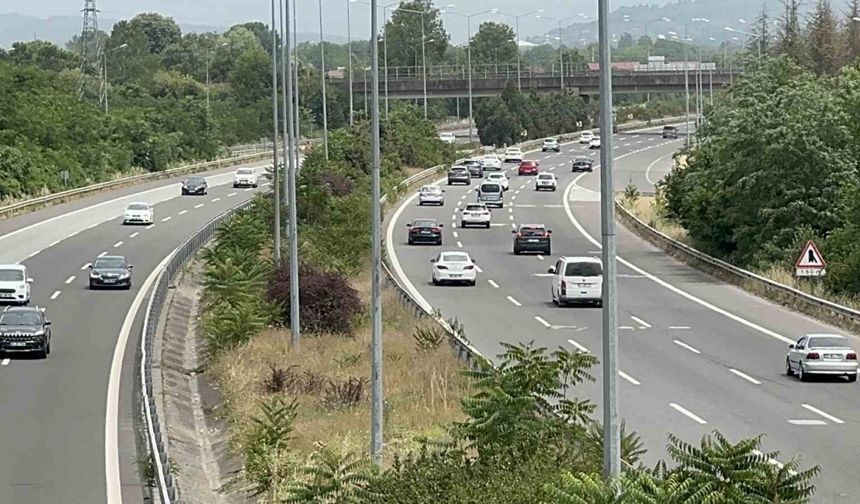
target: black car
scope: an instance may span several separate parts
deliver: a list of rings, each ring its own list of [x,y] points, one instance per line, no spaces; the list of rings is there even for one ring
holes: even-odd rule
[[[541,224],[523,224],[518,229],[511,232],[514,234],[513,252],[516,256],[524,252],[537,252],[546,255],[551,255],[551,231]]]
[[[671,126],[664,126],[662,133],[662,138],[665,139],[669,138],[676,139],[678,138],[678,131],[677,127]]]
[[[90,265],[89,286],[90,289],[104,288],[120,288],[128,290],[132,285],[132,271],[133,266],[129,265],[125,257],[121,256],[104,256],[98,258]]]
[[[182,195],[206,195],[208,191],[208,185],[204,177],[196,176],[190,176],[182,182]]]
[[[462,183],[467,185],[471,185],[471,176],[470,171],[466,166],[454,166],[449,169],[447,176],[447,184],[451,185],[455,183]]]
[[[419,243],[428,243],[438,245],[442,245],[442,229],[443,225],[434,219],[416,219],[411,223],[406,225],[409,229],[408,236],[408,244],[411,245]]]
[[[41,307],[7,307],[0,315],[0,353],[24,352],[35,353],[38,357],[45,358],[51,352],[51,321],[47,320]]]
[[[572,172],[593,172],[593,160],[589,158],[575,158],[572,163]]]
[[[463,166],[467,168],[472,178],[483,178],[483,166],[480,160],[471,159],[463,162]]]

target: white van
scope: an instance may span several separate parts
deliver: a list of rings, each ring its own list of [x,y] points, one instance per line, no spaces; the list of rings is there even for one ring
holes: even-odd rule
[[[484,203],[487,207],[494,206],[500,208],[504,208],[504,189],[501,184],[493,182],[484,182],[478,187],[477,194],[477,201],[480,203]]]
[[[557,261],[555,266],[548,269],[548,273],[552,274],[551,294],[553,303],[562,306],[569,303],[580,302],[594,303],[598,306],[602,306],[602,288],[603,278],[602,263],[600,259],[591,257],[560,257]]]
[[[25,305],[29,303],[31,294],[31,284],[33,279],[29,278],[26,266],[19,264],[11,264],[9,265],[0,265],[0,302]]]

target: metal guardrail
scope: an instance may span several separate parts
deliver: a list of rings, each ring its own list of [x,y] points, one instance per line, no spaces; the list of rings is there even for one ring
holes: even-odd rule
[[[635,232],[671,255],[704,265],[714,275],[733,284],[743,286],[746,281],[760,287],[768,298],[782,304],[797,308],[809,316],[818,316],[823,313],[835,319],[840,326],[853,330],[860,328],[860,311],[817,297],[720,260],[674,239],[652,227],[628,211],[620,202],[615,201],[619,219]]]
[[[238,212],[246,209],[253,205],[253,200],[248,200],[217,216],[172,252],[170,258],[157,277],[150,295],[141,331],[140,346],[141,356],[140,365],[142,412],[146,429],[145,436],[161,503],[168,504],[179,502],[180,494],[175,474],[166,448],[165,437],[159,417],[152,387],[152,355],[153,341],[171,284],[181,268],[211,239],[219,225],[229,220]]]

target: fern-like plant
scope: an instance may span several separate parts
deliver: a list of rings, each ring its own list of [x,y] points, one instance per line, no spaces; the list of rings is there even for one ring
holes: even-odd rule
[[[287,487],[285,503],[290,504],[358,504],[367,502],[371,495],[368,488],[375,475],[373,467],[368,461],[353,454],[342,455],[324,447],[316,451],[312,456],[309,463],[300,471],[298,479]]]

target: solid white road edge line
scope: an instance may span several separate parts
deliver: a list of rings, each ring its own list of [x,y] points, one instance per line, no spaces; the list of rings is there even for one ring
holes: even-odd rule
[[[670,407],[681,413],[689,418],[702,425],[707,424],[707,422],[693,413],[679,405],[675,403],[669,403]]]
[[[522,304],[516,300],[516,299],[509,295],[507,298],[511,303],[518,307],[522,306]]]
[[[729,368],[729,371],[739,377],[747,381],[756,385],[760,385],[762,383],[761,382],[750,376],[742,372],[732,368]]]
[[[659,162],[665,159],[674,155],[674,153],[670,153],[655,160],[647,167],[645,173],[645,177],[648,182],[654,186],[656,186],[656,182],[651,179],[650,174],[651,169]]]
[[[793,344],[793,340],[716,306],[681,289],[655,276],[621,257],[617,255],[617,261],[627,267],[675,293],[712,311],[750,328],[788,344]],[[594,245],[600,249],[601,243],[589,234],[579,222],[574,215],[569,202],[569,194],[578,181],[588,173],[583,173],[572,181],[565,190],[563,201],[569,219],[583,236]]]
[[[837,424],[844,424],[844,421],[834,416],[815,407],[808,404],[802,404],[801,406],[806,409],[823,417]]]
[[[676,339],[677,340],[673,340],[674,343],[696,354],[701,354],[701,352],[697,349],[681,341]]]
[[[128,340],[135,320],[141,305],[154,281],[176,251],[174,248],[153,270],[141,286],[128,311],[118,336],[111,364],[107,393],[105,423],[105,468],[107,504],[122,504],[122,499],[119,463],[118,442],[119,416],[119,396],[122,365]]]

